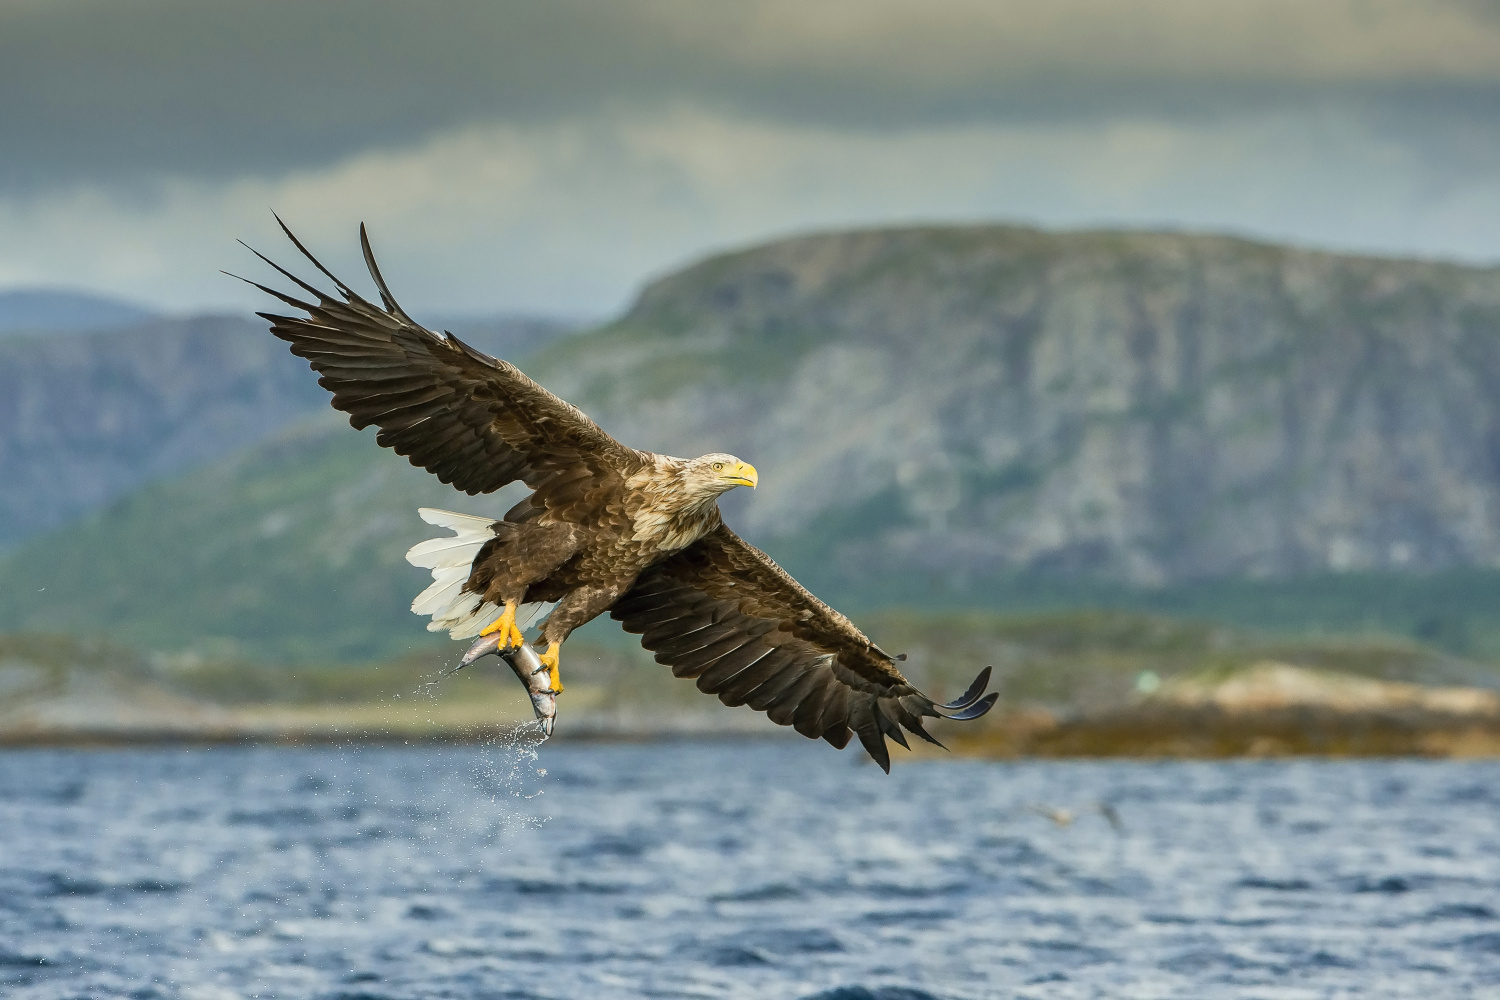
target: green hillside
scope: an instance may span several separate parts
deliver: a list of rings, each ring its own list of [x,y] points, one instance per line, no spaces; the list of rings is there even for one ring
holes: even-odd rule
[[[1500,665],[1474,662],[1414,641],[1376,637],[1278,636],[1212,622],[1178,619],[1151,614],[1105,610],[1075,610],[1027,614],[900,612],[877,617],[868,624],[883,647],[907,652],[906,672],[932,691],[958,691],[983,665],[995,666],[994,686],[1006,706],[1047,706],[1067,712],[1128,703],[1148,671],[1159,683],[1185,677],[1225,676],[1266,661],[1381,680],[1436,685],[1500,687]]]
[[[424,648],[442,648],[448,637],[428,634],[407,608],[427,577],[401,558],[408,547],[435,531],[416,517],[417,506],[435,506],[500,515],[507,503],[496,497],[469,498],[374,445],[373,434],[357,434],[332,413],[232,459],[132,494],[87,520],[30,544],[0,562],[0,629],[107,635],[118,642],[150,649],[193,650],[215,659],[368,660]]]
[[[870,616],[869,626],[883,645],[909,654],[903,669],[923,688],[943,698],[958,694],[985,665],[995,667],[992,685],[1005,709],[1041,707],[1067,714],[1129,704],[1142,690],[1179,679],[1227,677],[1266,661],[1380,680],[1444,686],[1500,687],[1500,668],[1455,657],[1423,644],[1399,640],[1285,639],[1217,624],[1111,611],[1073,611],[1023,615],[970,612],[941,615],[902,612]],[[491,660],[459,675],[442,676],[452,660],[428,649],[375,664],[302,666],[205,660],[189,656],[144,655],[104,641],[24,634],[0,634],[0,688],[9,706],[107,686],[123,692],[150,686],[181,696],[217,704],[370,704],[419,694],[439,699],[471,694],[472,683],[519,700],[519,691],[507,669]],[[706,701],[689,682],[676,679],[637,647],[610,646],[580,638],[570,643],[565,669],[570,693],[588,689],[607,693],[600,705],[650,707],[652,711],[703,710]]]
[[[229,460],[135,493],[99,514],[0,559],[0,630],[95,636],[138,649],[185,653],[216,662],[336,663],[394,659],[418,653],[439,658],[457,649],[444,634],[429,634],[407,608],[428,577],[404,562],[405,549],[436,531],[415,516],[417,506],[433,506],[498,516],[513,502],[511,489],[499,496],[469,498],[375,445],[372,433],[356,433],[331,413]],[[1113,608],[1225,623],[1303,639],[1342,635],[1405,636],[1463,655],[1500,661],[1500,573],[1472,570],[1423,575],[1328,574],[1285,581],[1222,581],[1158,589],[1037,575],[963,582],[939,575],[876,577],[857,587],[817,566],[831,544],[760,540],[829,600],[853,613],[872,634],[903,649],[928,646],[966,653],[941,657],[959,672],[985,665],[982,647],[942,642],[940,634],[989,635],[996,612],[1014,617],[1085,608]],[[635,642],[606,619],[580,633],[580,641],[626,650]],[[827,526],[833,540],[856,533],[863,523],[856,517]],[[1086,635],[1100,634],[1099,619],[1066,618]],[[1144,640],[1119,633],[1111,641],[1127,652]],[[955,608],[978,612],[953,619]]]

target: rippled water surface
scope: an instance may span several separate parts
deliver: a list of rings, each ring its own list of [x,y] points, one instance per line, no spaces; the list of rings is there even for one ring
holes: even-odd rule
[[[1417,762],[1072,763],[900,762],[890,778],[850,754],[800,742],[520,748],[208,749],[113,752],[15,751],[0,753],[0,995],[19,998],[125,997],[558,998],[659,997],[799,998],[831,990],[842,998],[1123,997],[1500,997],[1500,765]],[[1037,812],[1037,805],[1077,814],[1066,826]],[[1111,805],[1118,829],[1096,808]]]

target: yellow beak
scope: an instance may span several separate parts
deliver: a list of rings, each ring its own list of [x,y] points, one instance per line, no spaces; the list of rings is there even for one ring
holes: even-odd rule
[[[754,467],[744,462],[737,462],[733,469],[726,471],[722,478],[727,482],[737,486],[748,486],[754,489],[758,482],[758,473]]]

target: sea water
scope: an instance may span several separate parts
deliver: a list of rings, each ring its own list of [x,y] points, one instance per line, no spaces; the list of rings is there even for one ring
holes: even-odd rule
[[[1500,766],[1493,762],[1002,762],[899,759],[890,777],[848,752],[800,741],[431,747],[0,752],[0,995],[15,998],[640,998],[1075,998],[1500,997]]]

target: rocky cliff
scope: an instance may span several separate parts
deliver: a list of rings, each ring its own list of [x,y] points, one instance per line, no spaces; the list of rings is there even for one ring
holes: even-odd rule
[[[1149,585],[1202,578],[1500,565],[1500,270],[1317,253],[1213,236],[1143,233],[1057,233],[996,227],[907,229],[808,236],[714,258],[653,283],[618,323],[558,348],[540,373],[634,444],[690,454],[723,447],[759,465],[764,486],[743,505],[750,531],[851,577],[912,571],[962,580],[1011,572],[1083,575]]]

